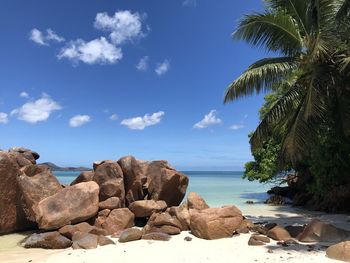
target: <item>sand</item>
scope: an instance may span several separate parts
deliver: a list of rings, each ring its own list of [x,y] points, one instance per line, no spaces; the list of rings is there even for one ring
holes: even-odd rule
[[[57,250],[25,249],[20,247],[16,244],[25,236],[17,234],[0,237],[0,263],[29,262],[35,263],[39,262],[62,263],[78,262],[82,263],[113,262],[131,263],[132,262],[162,262],[173,263],[186,262],[190,263],[205,262],[221,263],[228,262],[336,262],[325,256],[325,250],[328,244],[315,244],[314,248],[310,251],[310,246],[306,244],[292,245],[288,247],[282,247],[278,245],[273,240],[269,245],[258,247],[253,247],[247,245],[250,234],[244,234],[230,238],[210,241],[198,239],[188,232],[183,232],[179,235],[173,236],[171,240],[167,242],[142,240],[128,243],[117,243],[117,239],[114,239],[118,245],[110,245],[90,250],[71,250],[73,249]],[[302,224],[309,222],[313,218],[319,218],[343,228],[350,230],[350,216],[346,215],[339,215],[309,212],[303,210],[286,207],[270,207],[266,210],[266,206],[258,206],[252,205],[251,209],[247,208],[243,213],[256,222],[276,222],[281,225]],[[192,241],[184,241],[185,236],[193,237]]]

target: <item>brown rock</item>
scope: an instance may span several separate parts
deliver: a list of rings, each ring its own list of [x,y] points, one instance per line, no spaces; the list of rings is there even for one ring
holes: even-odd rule
[[[115,245],[115,242],[109,238],[104,236],[105,235],[99,235],[98,238],[98,245],[100,246],[111,245]]]
[[[93,229],[90,231],[89,232],[89,233],[94,234],[99,236],[102,235],[104,236],[107,235],[106,231],[104,229],[94,226],[93,225]]]
[[[142,239],[147,240],[164,241],[169,241],[171,237],[170,235],[163,233],[159,232],[156,232],[152,233],[144,234],[142,237]]]
[[[252,235],[252,237],[256,240],[266,243],[270,243],[270,238],[266,237],[267,236],[256,235]]]
[[[303,231],[305,227],[306,226],[297,226],[289,225],[291,226],[286,226],[285,228],[293,238],[298,238],[299,236]]]
[[[99,165],[95,165],[94,172],[93,180],[100,186],[100,190],[99,197],[100,201],[104,201],[111,197],[119,197],[122,203],[122,207],[124,207],[125,193],[123,175],[123,173],[118,163],[111,161],[102,161]]]
[[[14,152],[9,152],[8,155],[12,157],[15,161],[19,167],[22,167],[34,164],[36,163],[32,156],[32,158],[30,159],[26,158],[22,153]]]
[[[119,242],[124,243],[139,240],[142,238],[142,231],[136,228],[130,228],[125,230],[121,233],[119,238]]]
[[[153,213],[158,212],[164,211],[167,207],[167,205],[164,201],[144,200],[139,200],[141,201],[136,201],[132,203],[129,205],[129,209],[135,214],[135,217],[148,217],[152,215]]]
[[[106,220],[111,211],[112,210],[106,209],[105,209],[101,211],[100,210],[97,217],[95,218],[94,219],[92,223],[95,227],[100,228],[102,228],[102,225]]]
[[[26,209],[27,218],[31,220],[31,221],[35,221],[36,215],[37,213],[36,208],[39,202],[46,198],[51,196],[57,193],[63,189],[57,178],[53,175],[49,169],[34,167],[37,165],[29,165],[31,166],[26,166],[21,169],[21,174],[17,177],[17,181],[20,189],[23,195],[24,200],[27,210]],[[42,172],[34,175],[33,173],[42,170]]]
[[[350,232],[343,229],[338,228],[330,224],[321,221],[317,219],[313,219],[305,228],[304,231],[300,234],[299,239],[300,242],[340,242],[346,240],[349,236]]]
[[[169,210],[170,215],[175,216],[180,222],[182,226],[181,230],[182,229],[184,231],[190,230],[190,216],[191,218],[188,208],[187,203],[185,203],[179,206],[171,207]]]
[[[164,200],[168,206],[178,206],[184,198],[189,181],[188,177],[182,173],[177,171],[171,167],[166,161],[154,161],[149,164],[147,171],[148,195],[148,199],[157,200]]]
[[[22,205],[22,198],[21,194],[16,178],[20,172],[19,167],[14,157],[10,156],[7,152],[0,151],[0,234],[10,233],[12,232],[31,229],[35,229],[35,224],[27,219],[25,212]]]
[[[99,209],[102,210],[107,209],[111,210],[119,208],[121,208],[121,202],[119,197],[111,197],[106,200],[99,203]]]
[[[41,229],[52,229],[59,228],[65,225],[78,223],[86,220],[97,214],[98,208],[98,198],[99,186],[94,182],[86,182],[65,188],[56,194],[41,201],[38,205],[38,211],[36,215],[36,220]]]
[[[122,230],[133,227],[134,225],[134,214],[127,208],[119,208],[121,209],[116,209],[111,211],[111,212],[108,216],[105,221],[102,225],[102,228],[106,230],[107,234],[112,234],[120,230]]]
[[[94,229],[94,227],[85,222],[80,223],[75,225],[67,225],[59,229],[59,233],[66,237],[70,239],[73,237],[74,233],[80,231],[78,232],[88,233]]]
[[[154,213],[150,218],[147,224],[144,228],[144,233],[160,232],[168,234],[173,235],[179,234],[181,231],[182,225],[178,219],[176,217],[172,216],[167,212],[162,212],[164,213]]]
[[[92,181],[94,175],[93,171],[85,171],[81,173],[80,174],[70,185],[71,185],[71,186],[79,183]]]
[[[70,240],[59,233],[59,232],[55,231],[53,232],[49,232],[37,234],[33,234],[25,241],[24,246],[26,248],[34,248],[53,249],[64,249],[70,247],[72,244],[71,240]]]
[[[44,165],[35,165],[31,164],[26,166],[25,166],[21,168],[21,172],[22,172],[27,176],[31,177],[41,173],[50,172],[50,170],[48,166]]]
[[[144,190],[147,179],[146,173],[148,166],[148,162],[136,160],[133,156],[128,156],[121,158],[118,162],[122,170],[124,175],[124,179],[126,204],[128,206],[135,201],[142,200],[144,199],[146,194]]]
[[[342,242],[331,246],[326,250],[326,254],[329,258],[342,261],[349,262],[350,262],[350,241],[345,241],[347,242]]]
[[[260,246],[265,245],[265,243],[261,241],[256,239],[252,236],[248,241],[248,245],[251,246]]]
[[[284,241],[292,239],[292,238],[288,232],[287,230],[282,227],[278,226],[275,226],[275,227],[271,229],[267,232],[267,236],[275,240],[280,241]]]
[[[17,152],[23,154],[28,158],[34,158],[32,159],[36,160],[40,158],[40,155],[36,152],[26,148],[22,147],[13,147],[8,150],[10,153],[15,152]]]
[[[187,198],[188,208],[190,209],[203,210],[209,208],[209,207],[205,201],[201,196],[194,192],[190,192]]]
[[[186,241],[192,241],[192,237],[187,236],[183,239]]]
[[[237,230],[238,233],[249,233],[250,229],[253,229],[254,228],[254,224],[250,220],[244,219],[241,224]]]
[[[233,233],[239,228],[243,219],[242,214],[240,210],[234,206],[229,206],[221,208],[211,208],[205,209],[200,211],[192,210],[191,215],[191,220],[190,224],[191,232],[196,236],[200,238],[211,240],[212,239],[217,239],[221,238],[232,237]]]
[[[80,232],[78,231],[79,232],[75,232],[72,238],[73,243],[72,248],[75,249],[92,249],[97,248],[98,242],[98,236],[93,234]]]

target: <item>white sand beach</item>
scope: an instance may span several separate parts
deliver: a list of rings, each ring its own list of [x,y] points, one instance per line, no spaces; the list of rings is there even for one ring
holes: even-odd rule
[[[143,240],[126,243],[118,243],[117,239],[113,239],[117,245],[110,245],[90,250],[74,250],[70,248],[62,250],[25,249],[18,246],[18,242],[25,236],[18,234],[9,235],[0,237],[0,262],[9,263],[37,262],[62,263],[79,262],[83,263],[110,262],[121,262],[125,263],[150,261],[155,262],[166,262],[170,263],[181,262],[187,262],[191,263],[202,262],[214,262],[218,263],[225,262],[337,262],[326,257],[325,250],[328,244],[304,244],[292,245],[285,247],[278,245],[276,241],[271,241],[269,245],[258,247],[248,246],[248,240],[251,234],[244,234],[230,238],[209,241],[196,238],[188,232],[183,232],[179,235],[173,236],[170,241],[166,242],[160,241],[149,241]],[[282,226],[293,224],[303,224],[310,221],[314,217],[331,223],[339,227],[350,230],[350,216],[338,214],[328,214],[313,212],[287,207],[283,207],[261,206],[261,210],[253,206],[249,209],[243,211],[246,216],[256,222],[268,221],[269,222],[275,222]],[[194,238],[190,242],[183,240],[187,236]]]

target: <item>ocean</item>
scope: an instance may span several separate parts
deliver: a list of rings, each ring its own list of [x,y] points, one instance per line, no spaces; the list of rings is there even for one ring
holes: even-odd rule
[[[245,202],[249,200],[254,202],[253,207],[261,209],[265,206],[263,203],[268,197],[266,191],[270,189],[272,185],[262,184],[242,179],[243,172],[222,172],[214,171],[216,172],[206,171],[185,171],[184,173],[189,177],[190,181],[187,193],[192,192],[196,192],[202,196],[211,207],[219,207],[226,205],[233,204],[246,211],[251,206]],[[54,172],[58,179],[63,184],[70,184],[79,174],[79,172]]]

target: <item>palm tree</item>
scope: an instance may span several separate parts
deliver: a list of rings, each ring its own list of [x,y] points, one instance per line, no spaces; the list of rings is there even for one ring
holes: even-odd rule
[[[350,77],[348,73],[350,62],[350,56],[348,38],[343,37],[345,33],[349,34],[350,30],[348,25],[350,9],[350,0],[265,0],[267,6],[265,12],[246,16],[242,19],[233,35],[234,39],[243,40],[255,46],[264,47],[267,51],[278,55],[277,57],[265,58],[254,63],[227,88],[225,98],[225,104],[239,98],[263,91],[274,91],[277,87],[284,86],[284,93],[265,116],[251,137],[251,144],[253,149],[259,147],[275,129],[284,130],[284,135],[282,141],[281,157],[295,163],[302,159],[306,152],[306,144],[312,142],[318,126],[328,118],[334,119],[337,131],[347,140],[350,136]]]

